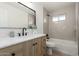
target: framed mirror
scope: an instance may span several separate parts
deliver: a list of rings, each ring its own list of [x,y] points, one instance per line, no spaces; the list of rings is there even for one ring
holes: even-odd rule
[[[26,27],[26,28],[30,25],[36,25],[36,14],[35,10],[32,9],[25,5],[20,2],[0,2],[0,28],[21,28]]]

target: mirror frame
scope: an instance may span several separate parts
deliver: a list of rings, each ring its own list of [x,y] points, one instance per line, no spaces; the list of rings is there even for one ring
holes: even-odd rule
[[[34,25],[36,25],[36,11],[29,7],[20,2],[16,2],[18,3],[31,10],[35,13],[35,18]]]

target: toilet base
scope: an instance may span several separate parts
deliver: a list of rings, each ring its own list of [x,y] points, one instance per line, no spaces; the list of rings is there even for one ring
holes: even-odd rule
[[[52,48],[48,48],[48,55],[50,55],[51,57],[52,53]]]

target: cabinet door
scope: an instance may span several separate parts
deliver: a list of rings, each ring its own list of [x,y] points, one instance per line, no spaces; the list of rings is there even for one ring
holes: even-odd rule
[[[0,56],[3,56],[1,55],[6,56],[23,56],[23,48],[22,50],[23,46],[23,43],[19,44],[8,47],[1,49],[0,50]]]
[[[25,42],[24,47],[24,55],[27,56],[33,56],[34,54],[34,49],[33,44],[33,40],[28,40],[30,41]]]
[[[11,52],[11,56],[23,56],[23,50],[15,50],[17,51],[13,51]]]
[[[42,37],[42,54],[43,56],[46,55],[46,37]]]
[[[37,38],[39,39],[35,39],[35,45],[34,52],[35,56],[41,56],[41,38]]]

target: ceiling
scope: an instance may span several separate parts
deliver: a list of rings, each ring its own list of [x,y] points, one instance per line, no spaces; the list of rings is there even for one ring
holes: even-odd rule
[[[36,4],[40,4],[41,5],[45,8],[50,12],[52,12],[54,10],[66,7],[71,5],[75,5],[75,2],[35,2]]]

